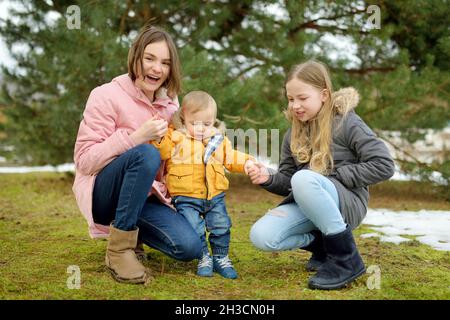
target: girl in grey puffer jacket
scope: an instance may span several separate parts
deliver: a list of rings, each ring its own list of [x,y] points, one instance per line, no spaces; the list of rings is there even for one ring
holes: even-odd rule
[[[354,280],[365,272],[365,266],[359,254],[351,231],[358,226],[366,215],[369,196],[368,186],[388,179],[394,174],[394,163],[385,145],[353,110],[360,98],[354,88],[345,88],[333,94],[329,73],[325,65],[316,61],[309,61],[302,64],[294,66],[288,76],[285,86],[289,103],[285,114],[292,125],[283,138],[280,164],[278,171],[271,170],[258,163],[247,169],[251,180],[269,191],[286,197],[278,207],[271,210],[254,224],[250,233],[251,240],[256,247],[266,251],[275,251],[301,248],[313,253],[306,267],[310,271],[318,271],[308,282],[310,288],[325,289],[339,289]]]

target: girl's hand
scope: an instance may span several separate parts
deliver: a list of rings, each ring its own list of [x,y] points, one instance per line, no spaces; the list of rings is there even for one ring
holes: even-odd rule
[[[148,141],[159,140],[165,135],[168,129],[168,124],[165,120],[157,118],[154,116],[148,120],[140,126],[137,130],[130,134],[130,138],[137,144],[147,143]]]
[[[265,183],[269,180],[269,172],[268,170],[263,164],[259,163],[253,163],[253,165],[249,165],[247,170],[246,171],[252,183],[257,185]]]

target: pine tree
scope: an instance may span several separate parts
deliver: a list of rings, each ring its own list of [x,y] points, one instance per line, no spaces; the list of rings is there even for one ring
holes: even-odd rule
[[[139,29],[148,21],[166,28],[176,39],[182,60],[184,79],[184,93],[193,89],[207,90],[217,99],[220,117],[227,122],[228,127],[243,128],[287,128],[282,112],[286,105],[283,89],[284,76],[292,65],[310,58],[319,59],[330,66],[335,89],[351,85],[358,89],[362,99],[357,111],[369,125],[386,138],[385,130],[398,130],[412,142],[424,135],[418,129],[446,127],[449,117],[450,67],[450,32],[448,26],[450,11],[448,0],[420,1],[371,1],[281,0],[205,1],[201,0],[179,1],[172,0],[42,1],[27,0],[21,13],[14,13],[12,18],[1,21],[0,31],[9,47],[20,43],[27,46],[27,53],[15,53],[18,69],[3,68],[4,85],[1,111],[7,119],[3,126],[4,144],[14,146],[14,152],[22,161],[53,164],[72,161],[73,146],[80,119],[90,90],[126,71],[126,58],[129,45]],[[437,164],[401,163],[407,168],[441,172],[449,179],[449,158],[446,162]],[[67,8],[72,5],[80,6],[81,29],[69,29]],[[347,49],[341,49],[344,40],[354,45],[356,61],[349,60]],[[374,24],[379,9],[379,28]],[[376,5],[375,11],[368,11],[369,5]],[[333,35],[334,42],[326,41]]]

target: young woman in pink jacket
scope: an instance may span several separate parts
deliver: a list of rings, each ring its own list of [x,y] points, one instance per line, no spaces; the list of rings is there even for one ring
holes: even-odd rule
[[[130,48],[128,58],[128,73],[115,78],[110,82],[95,88],[89,96],[80,126],[75,146],[74,156],[76,172],[73,188],[79,208],[87,220],[91,237],[96,238],[109,236],[105,259],[106,265],[115,279],[120,282],[143,283],[150,279],[148,271],[142,264],[135,253],[143,252],[141,242],[179,260],[187,261],[198,258],[201,254],[201,242],[190,224],[170,206],[170,199],[165,184],[161,181],[164,168],[164,164],[157,149],[147,142],[154,140],[158,140],[165,135],[168,123],[179,106],[177,96],[180,90],[180,66],[176,48],[169,34],[160,28],[148,26],[143,28]]]

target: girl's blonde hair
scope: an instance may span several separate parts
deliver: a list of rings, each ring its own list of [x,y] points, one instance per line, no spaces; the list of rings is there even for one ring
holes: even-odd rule
[[[337,112],[342,111],[335,103],[335,98],[328,69],[323,63],[313,60],[293,66],[286,79],[285,85],[290,81],[295,78],[320,90],[326,90],[328,97],[315,117],[306,122],[302,122],[296,118],[293,113],[292,108],[288,108],[285,112],[286,117],[292,126],[290,147],[293,154],[300,163],[309,163],[309,168],[314,171],[325,175],[329,174],[333,168],[333,158],[331,149],[332,139],[333,120]]]
[[[198,112],[207,110],[211,107],[214,112],[215,121],[214,126],[218,129],[221,134],[225,134],[226,129],[225,124],[221,121],[217,119],[217,105],[215,101],[212,96],[207,93],[203,91],[192,91],[187,94],[183,97],[182,103],[179,109],[174,114],[171,122],[175,129],[183,129],[185,124],[184,119],[184,114],[187,112],[193,114]]]
[[[147,25],[142,28],[129,49],[128,58],[128,73],[132,81],[135,81],[138,75],[143,69],[143,59],[144,51],[148,44],[165,41],[169,49],[170,57],[170,72],[163,86],[163,87],[167,89],[167,95],[173,99],[178,95],[181,90],[181,68],[176,46],[171,36],[163,29],[152,25]]]

